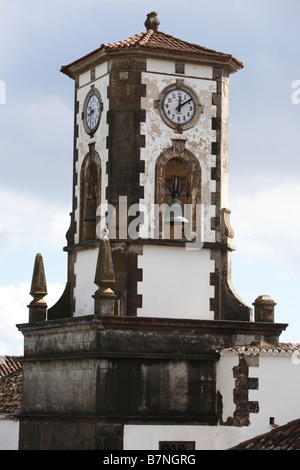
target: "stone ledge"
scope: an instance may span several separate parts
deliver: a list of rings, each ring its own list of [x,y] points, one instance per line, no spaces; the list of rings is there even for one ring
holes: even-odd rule
[[[58,328],[73,328],[84,327],[84,325],[94,325],[98,329],[145,331],[157,331],[184,332],[197,334],[198,333],[217,333],[219,332],[238,335],[241,334],[264,334],[276,335],[280,334],[287,328],[288,324],[278,323],[237,321],[225,320],[191,320],[168,318],[126,316],[128,317],[89,315],[91,316],[85,316],[53,320],[42,322],[19,324],[15,326],[23,333],[27,331],[33,332],[35,330],[44,330]]]

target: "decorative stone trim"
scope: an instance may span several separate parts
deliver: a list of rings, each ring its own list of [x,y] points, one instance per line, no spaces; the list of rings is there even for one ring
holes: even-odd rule
[[[288,349],[277,347],[279,348],[273,347],[260,347],[262,348],[254,347],[245,347],[231,348],[221,351],[220,354],[222,356],[237,356],[241,355],[248,356],[252,356],[285,357],[290,357],[294,354],[300,351],[300,345],[297,346],[288,348]]]
[[[18,417],[11,415],[0,415],[0,421],[18,421],[22,418],[20,417]]]
[[[250,413],[259,413],[259,403],[256,401],[249,401],[248,396],[249,390],[258,390],[258,378],[249,377],[249,367],[258,367],[258,357],[250,355],[249,357],[242,354],[239,358],[239,365],[233,368],[233,376],[235,379],[235,387],[233,391],[233,400],[236,406],[233,417],[233,425],[238,426],[250,426],[250,421],[249,417]]]
[[[108,90],[108,97],[110,105],[107,117],[107,122],[109,126],[109,132],[106,145],[108,150],[107,175],[108,184],[106,194],[108,203],[114,205],[117,209],[120,195],[126,195],[128,199],[128,206],[139,203],[140,199],[144,197],[144,190],[143,186],[139,185],[140,177],[140,173],[144,173],[144,168],[145,162],[140,159],[141,148],[145,146],[145,136],[140,134],[140,129],[141,123],[145,121],[145,110],[141,109],[141,97],[146,97],[146,85],[142,85],[142,71],[146,71],[146,60],[135,57],[129,57],[125,59],[114,58],[110,63],[110,78]],[[132,182],[129,186],[129,181]]]
[[[142,295],[138,294],[138,283],[143,281],[143,270],[140,268],[138,268],[138,257],[142,255],[143,251],[143,246],[131,244],[128,248],[128,286],[127,290],[128,292],[127,315],[132,316],[137,316],[137,309],[142,307]]]

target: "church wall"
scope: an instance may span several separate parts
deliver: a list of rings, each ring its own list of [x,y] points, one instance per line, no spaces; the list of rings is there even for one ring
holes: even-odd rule
[[[77,206],[75,210],[75,219],[77,223],[77,231],[75,235],[75,243],[79,243],[80,197],[80,175],[83,161],[85,157],[89,152],[89,145],[95,142],[95,150],[99,155],[101,162],[102,175],[101,188],[101,202],[106,203],[107,178],[106,171],[106,166],[108,159],[108,152],[106,146],[106,140],[108,133],[108,126],[106,117],[109,106],[109,101],[107,97],[107,88],[109,83],[108,66],[107,62],[95,68],[95,79],[91,81],[90,71],[79,76],[79,86],[77,90],[78,112],[76,118],[76,123],[78,127],[78,133],[76,141],[77,160],[76,163],[77,183],[74,189],[77,202]],[[92,137],[86,133],[84,129],[82,116],[83,108],[86,96],[90,90],[92,85],[99,90],[103,105],[103,109],[99,127]]]
[[[41,412],[44,414],[55,414],[59,409],[59,412],[74,415],[92,414],[95,410],[95,391],[95,380],[96,360],[86,359],[70,359],[51,361],[35,361],[34,364],[28,363],[24,364],[24,376],[23,413],[38,414]]]
[[[283,357],[275,356],[259,355],[259,366],[250,374],[258,378],[258,389],[249,392],[250,399],[259,401],[259,415],[251,415],[251,426],[255,428],[254,436],[260,434],[262,429],[270,423],[270,418],[274,418],[274,424],[279,425],[283,425],[299,416],[300,416],[299,390],[300,386],[300,365],[298,357],[287,355]]]
[[[217,390],[220,395],[222,402],[222,413],[221,418],[223,422],[227,422],[228,418],[232,418],[233,417],[236,406],[234,402],[233,391],[235,387],[235,379],[233,373],[233,368],[237,366],[239,361],[237,356],[231,356],[225,358],[221,357],[217,364]]]
[[[124,450],[159,450],[159,441],[182,442],[192,442],[195,446],[195,450],[225,450],[249,438],[249,434],[246,428],[212,426],[176,425],[124,425]]]
[[[210,273],[214,271],[214,262],[210,260],[210,250],[188,250],[183,247],[176,247],[156,245],[145,245],[143,248],[143,255],[139,256],[138,265],[143,272],[143,281],[138,284],[138,292],[142,297],[142,308],[138,309],[138,316],[146,316],[150,317],[155,316],[167,318],[205,319],[210,320],[214,320],[214,312],[210,311],[210,298],[214,297],[214,287],[210,285]]]
[[[76,252],[76,261],[74,267],[76,279],[76,284],[74,290],[74,296],[76,300],[75,309],[75,316],[90,315],[94,314],[94,300],[92,297],[97,289],[97,287],[94,283],[98,251],[98,246],[94,247],[86,248],[84,250]]]
[[[141,159],[145,161],[145,170],[140,177],[140,182],[144,189],[144,198],[140,200],[141,204],[148,206],[155,203],[155,167],[156,161],[162,152],[172,146],[172,140],[182,139],[186,141],[186,149],[192,152],[200,162],[202,178],[201,201],[205,209],[204,230],[205,235],[203,241],[215,241],[215,235],[211,227],[211,218],[216,215],[215,208],[211,203],[211,193],[215,193],[216,183],[211,177],[212,171],[216,164],[216,157],[212,154],[211,143],[216,140],[216,131],[212,129],[212,120],[216,115],[216,108],[213,104],[212,94],[216,92],[217,87],[215,81],[211,79],[212,73],[212,67],[191,65],[187,67],[185,75],[175,74],[175,62],[168,62],[152,59],[147,59],[147,71],[143,72],[142,81],[146,86],[146,97],[141,100],[142,109],[146,109],[146,121],[141,126],[141,132],[146,136],[146,143],[145,148],[141,149]],[[199,97],[203,112],[200,116],[198,122],[190,129],[185,130],[182,134],[178,134],[161,119],[159,109],[157,109],[156,102],[159,98],[164,88],[179,80],[184,80],[184,85],[189,86]],[[187,76],[188,72],[195,75]]]
[[[8,417],[4,417],[0,416],[0,450],[18,450],[19,438],[19,419],[11,419]]]
[[[247,425],[238,426],[228,419],[233,411],[233,417],[240,423],[241,416],[235,416],[238,405],[244,410],[244,392],[249,393],[244,381],[249,386],[257,381],[257,362],[249,360],[255,370],[243,366],[242,356],[221,356],[216,352],[233,344],[250,344],[258,333],[248,322],[240,322],[238,335],[230,322],[183,320],[123,317],[103,317],[93,315],[18,326],[24,334],[24,386],[21,431],[22,448],[39,449],[84,449],[97,448],[116,449],[105,441],[111,438],[115,439],[112,445],[121,447],[124,438],[128,449],[150,448],[157,449],[158,442],[149,439],[149,430],[163,440],[186,439],[192,431],[191,423],[199,423],[192,437],[200,449],[210,445],[214,448],[225,448],[253,435],[258,428]],[[260,333],[267,332],[272,325],[262,324]],[[118,428],[117,438],[113,430],[114,426]],[[38,431],[46,427],[42,437]],[[128,427],[138,422],[145,424]],[[141,438],[136,442],[136,431]],[[236,406],[233,410],[232,397]],[[224,412],[221,417],[222,403]],[[247,398],[247,405],[252,403]]]

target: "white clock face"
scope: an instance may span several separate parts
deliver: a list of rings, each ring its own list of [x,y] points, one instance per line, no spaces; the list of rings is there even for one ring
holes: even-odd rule
[[[165,95],[162,102],[162,107],[164,114],[168,120],[172,123],[177,125],[182,126],[186,124],[192,120],[195,114],[196,110],[196,105],[194,99],[190,93],[186,90],[177,88],[169,91]]]
[[[100,101],[99,97],[95,94],[92,94],[90,97],[86,106],[86,123],[89,129],[92,131],[97,127],[99,121],[101,109]]]

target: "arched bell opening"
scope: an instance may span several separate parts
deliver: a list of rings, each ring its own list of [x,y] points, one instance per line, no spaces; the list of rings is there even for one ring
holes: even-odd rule
[[[170,239],[184,239],[184,224],[189,222],[185,216],[184,218],[185,210],[185,205],[188,201],[189,190],[188,185],[188,177],[187,173],[186,162],[179,158],[173,158],[168,161],[165,170],[165,195],[164,202],[166,205],[166,212],[164,216],[163,223],[165,231],[169,228],[170,232]]]
[[[185,149],[183,141],[175,141],[173,147],[165,151],[158,159],[156,163],[156,189],[155,200],[157,208],[155,219],[155,238],[185,239],[187,233],[195,232],[197,228],[197,212],[196,207],[201,204],[201,170],[199,162],[191,152]]]

